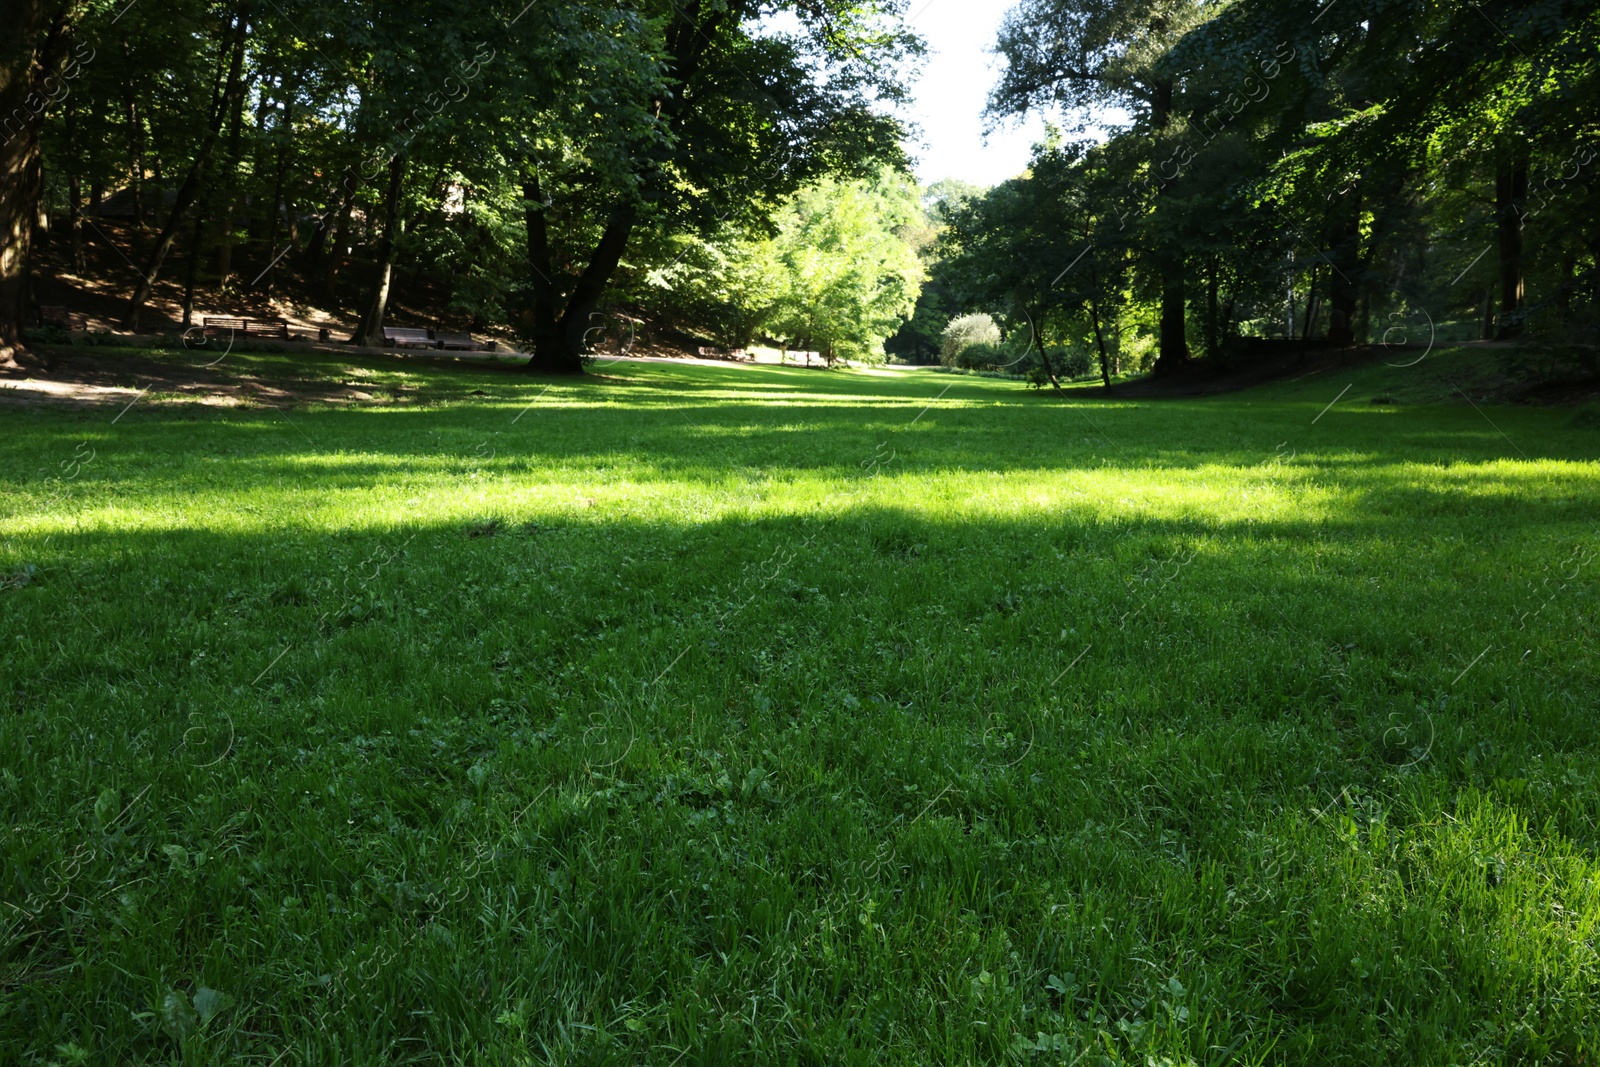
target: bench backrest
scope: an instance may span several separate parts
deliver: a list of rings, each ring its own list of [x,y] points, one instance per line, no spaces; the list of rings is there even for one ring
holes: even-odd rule
[[[408,328],[395,328],[385,327],[383,331],[385,339],[394,340],[429,340],[428,331],[424,329]]]

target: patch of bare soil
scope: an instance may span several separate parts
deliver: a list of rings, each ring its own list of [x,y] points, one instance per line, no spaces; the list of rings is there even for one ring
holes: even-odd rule
[[[150,393],[158,400],[180,400],[225,407],[259,404],[279,405],[315,401],[337,403],[371,402],[375,395],[354,384],[310,377],[274,377],[271,381],[218,366],[191,365],[179,360],[151,358],[123,348],[111,357],[87,348],[48,348],[25,357],[18,368],[0,368],[0,406],[29,407],[43,404],[85,407],[126,404]]]

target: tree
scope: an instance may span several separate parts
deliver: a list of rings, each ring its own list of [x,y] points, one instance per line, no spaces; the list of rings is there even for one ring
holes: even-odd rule
[[[963,307],[991,307],[1005,314],[1014,330],[1024,329],[1046,380],[1059,387],[1060,375],[1048,351],[1050,341],[1089,345],[1099,353],[1103,379],[1109,388],[1112,356],[1105,334],[1122,307],[1131,237],[1121,221],[1129,211],[1127,189],[1117,177],[1125,160],[1118,144],[1098,150],[1082,144],[1062,144],[1055,135],[1035,149],[1029,171],[952,210],[942,241],[942,272]]]
[[[1005,17],[997,48],[1006,61],[1006,69],[990,100],[990,113],[998,118],[1053,105],[1076,111],[1101,106],[1127,107],[1136,113],[1136,125],[1158,150],[1168,141],[1179,108],[1180,72],[1168,61],[1172,44],[1206,16],[1200,0],[1024,0]],[[1164,218],[1157,218],[1146,250],[1161,291],[1159,372],[1169,371],[1189,357],[1185,323],[1186,256]],[[1160,215],[1172,181],[1157,179],[1156,214]]]
[[[874,109],[874,103],[901,97],[900,62],[917,47],[915,39],[895,22],[904,5],[898,0],[810,0],[763,4],[754,0],[659,0],[615,33],[631,46],[621,55],[592,55],[596,76],[607,86],[607,131],[585,133],[581,153],[570,138],[559,144],[540,138],[523,154],[530,276],[524,322],[536,349],[530,371],[570,374],[581,370],[581,348],[593,316],[641,221],[669,230],[711,233],[726,221],[757,221],[769,217],[790,194],[825,175],[865,176],[882,162],[900,162],[899,124]],[[586,250],[568,249],[570,267],[559,269],[552,222],[563,214],[589,236]],[[781,13],[796,17],[797,33],[762,31],[756,19]],[[660,57],[656,67],[629,66],[623,57]]]
[[[952,211],[986,192],[985,188],[959,179],[947,178],[931,183],[922,193],[923,217],[906,230],[906,238],[918,255],[928,276],[921,290],[912,317],[885,344],[885,352],[912,363],[933,363],[939,361],[943,331],[953,315],[950,293],[942,276],[939,238]]]
[[[956,367],[962,352],[975,345],[997,346],[1002,340],[1002,332],[989,313],[977,312],[957,316],[950,319],[941,333],[940,363],[946,367]]]
[[[29,302],[28,273],[32,233],[38,217],[42,183],[39,134],[47,108],[58,101],[63,86],[60,71],[76,16],[75,5],[37,0],[9,0],[0,10],[0,363],[12,363],[20,351]]]
[[[1303,5],[1289,0],[1244,0],[1194,28],[1173,47],[1173,66],[1202,74],[1188,88],[1193,98],[1240,83],[1240,60],[1286,47],[1298,58],[1281,66],[1284,76],[1231,133],[1242,164],[1226,179],[1203,182],[1194,206],[1222,222],[1229,247],[1206,253],[1234,261],[1233,278],[1247,282],[1246,256],[1265,261],[1260,222],[1274,219],[1291,241],[1277,244],[1310,269],[1303,334],[1311,335],[1325,306],[1330,341],[1360,340],[1375,302],[1400,309],[1425,299],[1433,319],[1494,317],[1491,284],[1500,298],[1499,330],[1510,333],[1554,302],[1571,315],[1570,295],[1580,289],[1595,252],[1583,243],[1594,227],[1582,211],[1583,193],[1567,184],[1582,170],[1581,146],[1596,134],[1596,25],[1590,4],[1553,0],[1530,5],[1502,0],[1474,5],[1397,5],[1368,0],[1328,7],[1308,23]],[[1540,241],[1525,236],[1535,198],[1530,175],[1540,169],[1565,171],[1562,202],[1539,216]],[[1545,298],[1532,308],[1526,284],[1533,249],[1549,257]],[[1493,246],[1500,250],[1497,278],[1495,260],[1481,258]],[[1232,201],[1245,211],[1216,210]]]
[[[218,62],[218,78],[213,87],[211,107],[205,133],[177,192],[173,206],[150,255],[139,284],[131,298],[123,324],[128,330],[137,330],[142,310],[150,295],[162,265],[190,209],[203,189],[225,121],[242,99],[245,45],[249,30],[249,14],[242,8],[232,15],[231,25],[222,33]]]
[[[883,342],[912,314],[923,275],[921,263],[899,232],[921,212],[915,189],[905,177],[886,168],[874,180],[844,183],[828,178],[801,192],[780,217],[776,252],[787,277],[786,291],[774,316],[772,331],[809,350],[815,346],[831,364],[837,358],[877,361],[883,357]]]

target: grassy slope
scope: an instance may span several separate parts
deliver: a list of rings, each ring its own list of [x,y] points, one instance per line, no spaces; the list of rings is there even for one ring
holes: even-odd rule
[[[246,1051],[262,1062],[707,1063],[1147,1062],[1596,1062],[1600,777],[1594,630],[1600,435],[1558,411],[1372,405],[1408,372],[1378,368],[1320,419],[1349,374],[1190,402],[1065,401],[981,378],[629,365],[553,386],[491,371],[416,371],[421,400],[353,408],[207,410],[143,401],[112,425],[114,411],[6,413],[0,607],[0,807],[4,828],[0,1059],[211,1062]],[[245,372],[270,377],[288,360],[232,356]]]

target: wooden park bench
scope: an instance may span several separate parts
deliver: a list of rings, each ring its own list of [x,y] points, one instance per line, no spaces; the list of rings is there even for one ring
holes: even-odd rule
[[[247,336],[274,337],[286,340],[290,338],[288,321],[279,319],[248,319],[245,332]]]
[[[55,325],[68,330],[84,330],[86,327],[83,316],[60,306],[40,306],[39,311],[40,325]]]
[[[226,331],[231,336],[289,338],[288,321],[279,319],[256,319],[229,317],[216,317],[206,316],[202,321],[204,335],[214,336]]]
[[[208,316],[202,318],[203,333],[207,336],[216,336],[225,331],[231,336],[245,335],[248,323],[248,319],[228,317],[212,317]]]
[[[475,340],[470,334],[442,331],[434,331],[434,339],[440,348],[446,350],[476,351],[481,347],[481,343]]]
[[[432,348],[437,347],[437,342],[429,336],[429,331],[422,329],[384,327],[383,332],[384,345],[394,347],[421,347]]]

